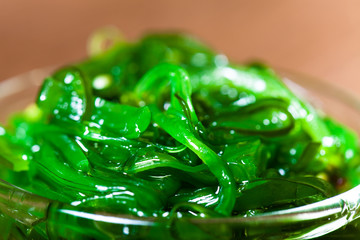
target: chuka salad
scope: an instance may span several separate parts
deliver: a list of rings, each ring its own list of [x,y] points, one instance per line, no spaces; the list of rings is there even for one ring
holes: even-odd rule
[[[230,63],[224,55],[215,52],[192,37],[180,34],[151,34],[134,43],[120,42],[109,49],[81,62],[61,68],[45,79],[34,104],[22,112],[12,115],[6,126],[0,127],[0,158],[3,165],[0,178],[38,195],[74,206],[96,208],[107,212],[157,218],[182,217],[206,218],[219,217],[244,217],[275,210],[291,208],[323,200],[359,184],[360,172],[359,148],[356,134],[323,114],[293,94],[272,69],[262,64],[237,65]]]

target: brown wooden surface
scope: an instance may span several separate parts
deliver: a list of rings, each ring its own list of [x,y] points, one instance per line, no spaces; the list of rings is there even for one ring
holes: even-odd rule
[[[87,37],[94,29],[110,24],[118,26],[128,39],[136,39],[146,31],[178,29],[192,33],[227,55],[234,61],[240,62],[252,59],[262,59],[270,64],[309,74],[343,86],[355,92],[360,92],[360,0],[263,0],[230,1],[158,0],[131,0],[127,1],[115,0],[96,1],[92,0],[0,0],[0,80],[32,69],[55,64],[63,64],[85,57],[85,45]]]

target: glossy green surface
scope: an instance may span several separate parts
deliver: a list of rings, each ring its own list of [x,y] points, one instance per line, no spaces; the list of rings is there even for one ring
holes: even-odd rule
[[[243,216],[299,206],[325,199],[359,184],[360,176],[357,135],[323,115],[289,91],[273,70],[261,64],[251,64],[243,66],[230,64],[224,55],[217,54],[191,37],[175,34],[147,35],[137,43],[119,43],[109,50],[82,62],[59,69],[45,80],[34,105],[23,112],[12,116],[7,126],[0,129],[0,159],[3,166],[1,178],[38,195],[77,207],[96,209],[107,212],[168,220],[174,218],[190,217],[201,218]],[[119,238],[124,235],[145,238],[136,228],[116,233],[91,222],[78,223],[74,215],[75,235],[66,236],[70,230],[53,229],[51,220],[47,229],[50,236],[52,231],[64,238],[77,239],[84,234],[105,239]],[[225,240],[235,236],[231,229],[219,226],[219,233]],[[180,239],[188,239],[199,234],[188,226]],[[157,234],[146,232],[148,238]]]

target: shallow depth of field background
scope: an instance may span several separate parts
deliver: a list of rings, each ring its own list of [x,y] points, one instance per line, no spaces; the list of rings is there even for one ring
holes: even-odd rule
[[[241,0],[223,1],[165,0],[105,0],[101,1],[91,0],[34,0],[30,1],[20,0],[0,0],[0,80],[43,66],[64,64],[82,59],[86,56],[85,47],[87,37],[94,30],[105,25],[114,25],[120,28],[128,40],[135,40],[148,31],[179,30],[191,33],[206,42],[218,51],[228,55],[231,60],[239,63],[250,60],[262,60],[271,65],[304,73],[323,79],[355,93],[360,91],[360,1],[354,0]]]

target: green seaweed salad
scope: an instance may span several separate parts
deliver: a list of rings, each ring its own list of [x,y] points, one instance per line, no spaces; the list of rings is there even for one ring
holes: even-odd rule
[[[323,200],[360,184],[360,169],[359,148],[356,134],[320,112],[294,95],[271,68],[261,64],[236,65],[228,62],[226,56],[215,52],[192,37],[180,34],[151,34],[134,43],[122,41],[115,44],[110,48],[83,61],[61,68],[45,79],[34,104],[22,112],[13,115],[6,126],[0,128],[0,140],[1,178],[28,191],[47,198],[79,207],[92,208],[116,214],[127,214],[140,217],[179,218],[248,217],[259,213],[291,208]]]

